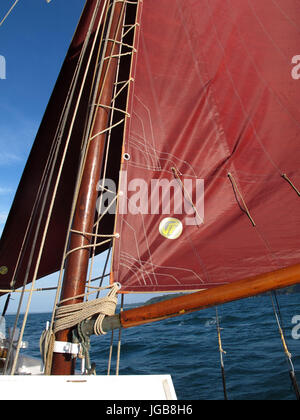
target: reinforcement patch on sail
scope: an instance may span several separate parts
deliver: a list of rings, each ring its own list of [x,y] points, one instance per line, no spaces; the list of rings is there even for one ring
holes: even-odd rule
[[[133,67],[133,79],[129,106],[122,167],[116,231],[119,235],[114,244],[113,278],[121,283],[123,292],[142,292],[192,290],[212,287],[298,263],[300,259],[300,149],[299,145],[300,123],[300,35],[299,28],[300,10],[298,0],[271,0],[154,0],[143,2],[136,42],[137,51]],[[178,237],[171,238],[176,226],[175,218],[183,227]],[[172,218],[162,227],[161,222],[167,218]]]

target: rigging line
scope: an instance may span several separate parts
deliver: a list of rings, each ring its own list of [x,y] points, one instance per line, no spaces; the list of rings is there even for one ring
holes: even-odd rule
[[[116,369],[116,376],[120,375],[119,374],[120,363],[121,347],[121,341],[122,327],[121,325],[119,329],[118,342],[117,352]],[[120,312],[123,312],[124,308],[124,294],[122,294],[121,297],[121,305]]]
[[[6,14],[0,22],[0,26],[1,26],[11,13],[19,1],[20,0],[16,0]]]
[[[91,137],[90,138],[89,140],[91,141],[92,140],[100,135],[101,135],[112,130],[112,129],[121,124],[126,120],[124,119],[123,119],[119,121],[113,125],[108,127],[107,128],[103,130],[98,133],[97,133]]]
[[[139,23],[135,23],[134,25],[124,25],[124,28],[129,27],[129,28],[125,33],[124,31],[123,37],[125,37],[129,32],[137,27],[141,26],[140,25]]]
[[[114,287],[118,285],[118,289],[121,286],[117,283],[115,283],[110,285],[94,288],[97,289],[87,293],[90,295],[97,293],[99,290],[101,291],[109,289],[113,289]],[[85,293],[72,297],[61,300],[57,303],[56,308],[60,307],[61,304],[74,299],[78,299],[85,296]],[[66,309],[62,309],[62,311],[69,311],[67,308],[67,307],[71,305],[66,305],[66,306],[61,307]],[[79,303],[73,304],[73,307],[76,307],[76,305],[80,305],[83,306],[84,304],[84,302],[77,304]]]
[[[220,357],[221,370],[223,387],[224,396],[224,400],[228,400],[227,388],[226,383],[225,371],[223,354],[226,354],[226,351],[223,350],[222,344],[221,333],[220,322],[218,312],[218,307],[216,307],[216,322],[218,338],[218,342]]]
[[[75,89],[83,59],[86,49],[86,45],[84,43],[79,56],[65,101],[61,113],[56,132],[54,136],[54,140],[50,150],[48,158],[41,180],[29,221],[28,222],[22,245],[18,257],[12,278],[11,285],[15,284],[19,265],[23,258],[23,253],[27,246],[27,242],[33,225],[32,225],[36,216],[36,208],[40,201],[46,182],[50,177],[49,173],[51,173],[50,169],[54,167],[56,161],[61,139],[66,125],[67,119]],[[91,31],[87,31],[87,37],[88,37]],[[42,195],[45,197],[45,193]]]
[[[96,66],[98,72],[97,76],[95,73],[95,86],[94,95],[91,95],[91,103],[99,102],[99,101],[102,96],[103,90],[108,74],[112,60],[111,62],[111,58],[104,69],[104,58],[102,57],[100,64]],[[98,132],[96,136],[91,137],[95,123],[97,114],[94,106],[90,114],[90,115],[86,137],[86,154],[81,167],[80,184],[86,160],[87,154],[91,140],[94,138],[99,136]],[[108,5],[107,12],[105,18],[105,22],[109,20],[108,24],[103,26],[104,29],[107,25],[105,36],[107,38],[104,38],[104,31],[102,34],[102,41],[105,40],[103,48],[104,55],[107,50],[108,46],[108,36],[111,32],[112,23],[114,15],[114,11],[116,3],[115,1],[111,1]],[[92,249],[92,253],[89,278],[88,285],[90,282],[94,262],[95,252],[95,245]],[[124,9],[125,4],[124,4],[119,18],[118,19],[117,27],[115,33],[116,38],[120,29],[121,19]],[[109,126],[108,128],[102,131],[101,134],[111,130]],[[74,214],[76,201],[74,199],[74,207],[71,214]],[[98,91],[100,83],[102,76],[103,78],[99,93]],[[110,9],[110,15],[108,20],[108,12]],[[115,48],[112,46],[112,50]],[[78,190],[79,192],[79,185]]]
[[[112,242],[111,242],[109,247],[109,251],[108,249],[107,254],[105,262],[102,273],[102,276],[100,277],[99,288],[103,287],[102,286],[106,271],[110,256],[112,247]],[[99,294],[99,290],[96,297],[98,298],[100,293]],[[110,274],[111,273],[107,274],[110,275]]]
[[[5,317],[9,304],[11,296],[11,294],[9,293],[6,299],[6,300],[2,314],[2,317]]]
[[[123,47],[126,47],[133,50],[134,52],[138,52],[137,51],[134,47],[133,45],[128,44],[121,41],[119,41],[112,39],[108,38],[108,42],[113,42]]]
[[[101,279],[102,277],[103,276],[100,276],[93,278],[89,281],[94,282]],[[109,272],[107,275],[106,273],[103,277],[105,278],[111,275],[110,274]],[[92,288],[94,287],[90,286],[88,287]]]
[[[132,78],[128,79],[127,81],[123,82],[116,83],[116,85],[123,84],[123,85],[120,89],[115,95],[112,100],[112,104],[115,100],[121,93],[129,84],[129,83],[134,81],[134,79]]]
[[[290,367],[289,373],[292,384],[297,400],[300,400],[300,390],[297,381],[294,366],[292,360],[292,356],[288,348],[283,328],[283,324],[281,314],[279,303],[277,297],[276,291],[273,291],[270,295],[271,300],[273,308],[280,335],[280,336],[288,364]],[[275,305],[274,300],[275,298],[276,303],[276,307]]]
[[[0,293],[31,293],[31,290],[32,289],[26,289],[22,288],[22,290],[8,289],[0,289]],[[58,288],[56,287],[46,287],[44,288],[37,288],[32,290],[34,292],[41,292],[46,291],[55,290]]]
[[[50,188],[50,184],[53,176],[54,170],[58,155],[60,143],[59,136],[61,136],[66,124],[67,116],[70,108],[70,104],[74,94],[75,89],[86,48],[88,43],[84,44],[79,57],[70,86],[54,138],[58,141],[54,141],[51,147],[49,155],[42,178],[40,183],[39,188],[25,234],[17,262],[14,274],[14,282],[18,272],[20,263],[23,259],[25,250],[27,246],[28,240],[33,227],[33,223],[37,214],[37,207],[43,194],[43,198],[42,205],[37,223],[35,235],[31,245],[31,250],[24,281],[23,288],[24,290],[28,281],[29,271],[32,263],[33,253],[35,249],[38,233],[41,225],[42,217]],[[32,281],[31,293],[28,299],[27,308],[25,313],[17,347],[15,360],[14,360],[12,368],[12,375],[14,371],[22,337],[27,320],[27,315],[29,308],[34,285],[37,273],[37,268]],[[24,295],[22,292],[20,299],[13,331],[14,334],[20,314],[20,310],[23,300]],[[9,348],[7,363],[10,357],[12,349],[12,342]],[[5,370],[6,371],[8,365],[6,363]],[[37,259],[36,268],[39,262]],[[40,250],[41,252],[42,245],[41,244]],[[45,227],[44,232],[45,234],[46,229]]]
[[[99,103],[95,103],[97,104],[93,104],[97,107],[105,108],[111,110],[117,111],[123,113],[128,117],[130,117],[130,114],[126,111],[125,110],[110,106]]]
[[[84,232],[72,229],[70,231],[73,233],[75,233],[85,236],[100,237],[105,238],[113,236],[110,234],[105,234],[107,235],[92,233]]]
[[[228,172],[228,176],[230,180],[238,203],[241,210],[247,215],[253,226],[254,228],[256,225],[256,224],[253,219],[248,208],[242,195],[233,176],[230,172]],[[239,201],[237,197],[237,192],[243,204],[244,208],[241,206]]]
[[[111,335],[110,345],[109,352],[108,363],[107,372],[108,377],[110,374],[111,369],[111,365],[113,349],[114,330],[112,328]]]
[[[294,189],[298,196],[300,196],[300,192],[297,188],[289,178],[286,174],[282,174],[281,177],[286,180],[293,189]]]
[[[102,60],[109,60],[113,58],[118,58],[129,55],[132,55],[132,52],[128,52],[124,53],[114,54],[106,57]]]
[[[91,248],[97,246],[95,247],[101,246],[111,241],[111,239],[107,239],[107,240],[94,244],[82,245],[84,246],[77,247],[72,249],[66,253],[65,258],[65,259],[72,253],[81,249],[86,249]],[[120,236],[117,234],[113,235],[110,236],[113,237],[117,238]]]
[[[70,212],[69,221],[61,264],[57,287],[57,292],[55,298],[49,331],[53,334],[53,329],[55,313],[55,309],[59,300],[65,263],[65,258],[67,250],[69,244],[70,232],[74,215],[84,168],[88,152],[89,139],[88,138],[91,126],[95,117],[91,111],[87,118],[85,131],[87,132],[83,137],[81,158],[73,197],[72,207]],[[103,3],[96,30],[95,30],[93,42],[91,46],[90,51],[82,81],[75,106],[68,134],[67,141],[70,141],[71,135],[78,109],[86,79],[89,71],[93,55],[94,55],[96,44],[99,39],[100,29],[102,28],[98,51],[96,64],[94,70],[93,79],[94,85],[94,92],[92,96],[93,87],[91,90],[91,96],[96,97],[97,95],[97,88],[101,75],[102,66],[99,71],[98,66],[98,60],[99,58],[104,35],[105,25],[101,26],[104,18],[104,22],[106,22],[110,5],[108,0],[105,0]],[[98,0],[94,8],[93,14],[87,34],[85,38],[85,43],[89,43],[89,36],[94,26],[96,17],[98,14],[101,3],[101,0]],[[52,358],[52,352],[49,353],[49,358]],[[98,70],[98,76],[95,75]]]
[[[132,41],[133,45],[137,45],[136,41],[138,29],[141,25],[138,23],[139,17],[139,13],[142,2],[142,0],[137,0],[136,5],[134,20],[134,25],[126,32],[124,32],[127,22],[125,19],[123,25],[123,30],[122,39],[125,39],[125,36],[133,29],[132,35]],[[128,77],[134,82],[133,74],[134,72],[134,64],[133,55],[131,55],[131,59],[129,69],[129,73]],[[125,116],[124,126],[122,138],[122,149],[124,149],[125,135],[127,129],[127,125],[128,121],[127,117]],[[128,84],[128,87],[126,103],[126,111],[129,107],[129,98],[132,84]],[[114,254],[115,241],[113,241],[112,248],[111,269],[112,271]],[[118,191],[117,195],[119,196],[121,192],[120,190],[121,182],[121,178],[119,178],[118,185]],[[121,162],[120,171],[123,167],[123,159],[122,158]],[[115,218],[114,231],[116,228],[116,216]],[[115,98],[112,100],[115,101]],[[117,84],[116,87],[117,89]],[[118,201],[117,204],[118,206]]]
[[[77,113],[79,102],[82,94],[84,82],[86,79],[87,69],[82,82],[81,88],[79,93],[79,97],[75,108],[72,121],[70,126],[69,133],[68,137],[67,137],[64,150],[54,188],[46,222],[43,233],[40,247],[39,252],[37,259],[32,281],[32,290],[29,296],[21,330],[16,351],[16,356],[11,369],[11,376],[15,372],[17,360],[20,348],[20,346],[26,323],[27,319],[32,296],[32,293],[37,275],[38,270],[40,263],[42,253],[44,246],[46,236],[48,229],[53,207],[57,192],[58,185],[61,177],[62,169],[68,148],[70,140],[71,134],[73,128],[75,116]],[[81,67],[83,61],[83,57],[87,48],[88,44],[88,39],[92,29],[91,24],[93,27],[96,15],[100,5],[100,2],[98,2],[98,6],[95,7],[94,13],[89,30],[81,51],[80,58],[81,62],[80,67]],[[77,75],[74,80],[78,80],[78,73]],[[40,212],[40,218],[41,218],[43,212]],[[92,51],[90,54],[90,59],[91,57]],[[75,89],[75,86],[72,87]],[[54,167],[51,168],[54,170]]]
[[[98,96],[100,98],[102,95],[106,79],[107,78],[112,60],[113,56],[102,57],[100,65],[100,69],[98,69],[98,77],[97,81],[96,86],[99,86],[100,79],[102,74],[104,62],[108,60],[108,64],[106,66],[102,84],[99,92],[96,91],[94,97],[95,97],[92,103],[96,103],[97,102],[95,98]],[[103,47],[103,51],[106,52],[108,44],[108,35],[111,31],[112,22],[114,13],[115,6],[117,2],[116,0],[112,0],[108,7],[111,11],[110,18],[106,32],[105,42]],[[115,34],[116,38],[120,28],[121,21],[119,16],[117,27]],[[120,16],[122,15],[125,9],[125,2],[122,0],[123,6]],[[96,114],[94,114],[94,118],[90,131],[91,133],[95,122],[95,118]],[[112,51],[113,51],[115,44],[112,47]],[[108,12],[105,17],[108,18]]]
[[[125,118],[119,121],[115,124],[113,124],[114,116],[114,112],[115,100],[117,89],[117,82],[119,77],[120,67],[120,59],[119,57],[116,73],[114,86],[113,91],[113,99],[111,100],[112,108],[111,110],[108,129],[105,130],[108,132],[105,156],[104,161],[102,180],[102,184],[100,187],[102,191],[105,190],[104,186],[107,172],[108,160],[109,153],[111,142],[111,136],[113,128],[123,123],[127,117],[125,113]],[[97,234],[99,230],[99,226],[100,222],[109,209],[117,199],[117,195],[112,201],[104,213],[100,215],[93,227],[94,227],[96,234]],[[90,270],[88,285],[90,285],[95,257],[96,247],[96,237],[94,240],[94,246],[92,249],[91,263]],[[122,35],[124,31],[124,25],[126,20],[127,4],[122,11],[123,15],[123,22],[119,17],[119,21],[117,26],[116,37],[120,29],[119,25],[123,24],[122,25]],[[101,194],[99,206],[99,209],[101,213],[103,198],[103,194]],[[101,285],[103,281],[104,277],[103,275],[101,282]],[[121,34],[122,40],[123,38]]]
[[[120,194],[121,196],[120,192],[119,194],[116,194],[114,198],[112,200],[108,207],[106,208],[104,212],[100,214],[99,218],[97,220],[94,225],[94,227],[96,227],[102,219],[108,212],[111,207],[113,206],[117,199]],[[99,206],[99,207],[101,211],[101,202]]]

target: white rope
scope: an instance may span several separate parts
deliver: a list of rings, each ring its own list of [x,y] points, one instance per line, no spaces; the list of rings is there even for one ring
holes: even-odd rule
[[[102,328],[102,323],[105,317],[114,315],[115,313],[117,302],[117,292],[119,291],[120,287],[119,283],[115,283],[108,287],[111,289],[107,296],[89,301],[59,307],[56,311],[54,327],[54,333],[71,328],[74,326],[79,324],[83,321],[90,318],[94,315],[99,314],[94,326],[94,333],[97,335],[102,335],[106,334]]]
[[[14,3],[3,18],[0,22],[0,27],[8,17],[12,11],[19,1],[20,0],[16,0]]]

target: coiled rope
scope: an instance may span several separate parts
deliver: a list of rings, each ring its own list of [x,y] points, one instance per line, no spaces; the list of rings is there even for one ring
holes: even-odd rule
[[[55,321],[53,329],[54,333],[67,329],[79,324],[83,321],[90,318],[94,315],[99,314],[94,327],[94,333],[97,335],[102,335],[106,334],[102,328],[102,323],[105,317],[114,315],[115,313],[117,302],[117,292],[119,291],[120,287],[119,283],[114,283],[113,285],[109,286],[111,289],[107,296],[89,301],[87,301],[80,303],[67,305],[57,308],[55,315]]]
[[[111,289],[107,295],[107,296],[80,303],[67,305],[58,307],[55,314],[55,321],[52,329],[44,330],[40,339],[40,349],[44,364],[44,374],[49,376],[51,368],[54,344],[55,342],[55,334],[60,331],[71,328],[78,325],[85,320],[89,319],[93,316],[99,314],[94,325],[94,333],[97,335],[104,335],[107,333],[102,329],[102,324],[105,316],[111,316],[115,314],[117,303],[118,301],[117,294],[120,289],[120,283],[114,283],[111,285],[100,289]],[[60,304],[66,301],[66,300],[60,302]]]

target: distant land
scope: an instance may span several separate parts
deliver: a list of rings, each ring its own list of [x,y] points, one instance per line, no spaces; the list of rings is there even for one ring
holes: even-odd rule
[[[185,295],[189,293],[170,293],[172,294],[163,295],[151,298],[144,303],[144,305],[154,304],[155,303],[160,302]],[[285,288],[276,290],[277,294],[281,294],[287,295],[289,294],[300,293],[300,284],[298,284]],[[258,297],[263,295],[259,295],[255,297]]]

